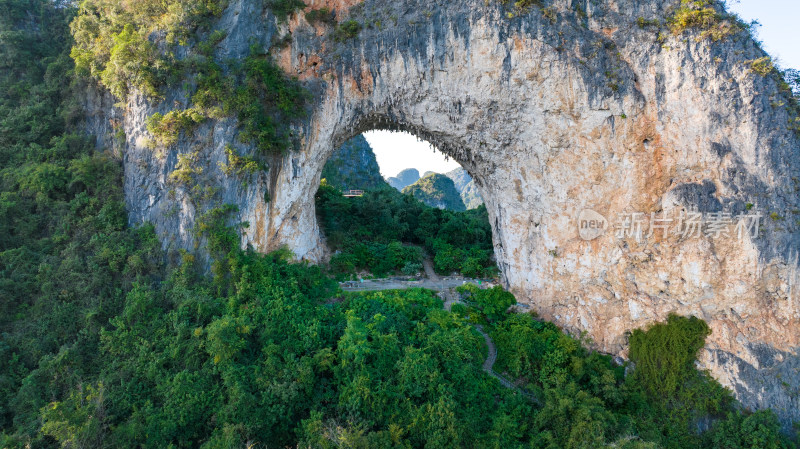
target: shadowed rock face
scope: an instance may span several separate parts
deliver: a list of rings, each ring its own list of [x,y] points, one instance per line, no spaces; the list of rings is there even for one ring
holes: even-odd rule
[[[325,160],[345,141],[372,128],[410,131],[454,158],[472,175],[489,212],[502,280],[518,299],[571,331],[586,330],[600,350],[625,356],[627,331],[667,317],[669,313],[700,316],[713,328],[700,362],[751,408],[773,407],[785,422],[800,417],[798,358],[795,350],[800,342],[800,296],[797,289],[798,203],[800,143],[788,126],[787,110],[774,105],[780,94],[774,80],[755,75],[746,62],[764,55],[749,37],[736,36],[714,43],[694,33],[657,40],[658,30],[638,28],[637,19],[665,18],[677,0],[586,2],[578,13],[564,0],[552,1],[553,22],[537,10],[509,20],[501,7],[478,0],[451,2],[420,0],[311,1],[311,7],[334,6],[339,21],[352,19],[368,25],[354,38],[335,43],[324,25],[309,25],[300,13],[281,25],[254,0],[232,1],[218,25],[229,33],[217,52],[220,58],[244,58],[251,40],[264,47],[291,32],[291,44],[273,53],[285,70],[303,80],[316,97],[311,115],[301,128],[297,150],[272,161],[269,171],[252,176],[247,184],[218,170],[229,142],[243,155],[255,150],[237,141],[235,119],[206,123],[163,157],[144,147],[146,117],[187,101],[179,87],[159,105],[134,96],[127,101],[125,167],[127,200],[132,222],[153,222],[168,248],[193,248],[192,227],[200,213],[182,190],[172,192],[165,181],[177,162],[176,153],[198,151],[208,182],[217,188],[223,202],[239,205],[238,220],[251,223],[242,232],[242,244],[266,252],[287,244],[299,258],[318,262],[327,256],[315,217],[313,198]],[[641,212],[648,220],[651,213],[696,209],[701,212],[759,213],[775,217],[761,220],[759,237],[687,236],[644,233],[640,241],[630,232],[617,238],[613,228],[619,214]],[[612,222],[608,231],[591,241],[580,238],[577,217],[589,208]]]

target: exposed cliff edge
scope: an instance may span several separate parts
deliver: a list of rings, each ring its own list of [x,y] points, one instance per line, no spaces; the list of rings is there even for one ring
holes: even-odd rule
[[[506,286],[523,302],[573,332],[586,331],[600,350],[625,356],[627,332],[674,313],[702,317],[713,330],[700,361],[749,408],[773,408],[785,422],[800,418],[800,357],[800,295],[797,288],[800,146],[778,81],[754,66],[765,54],[746,32],[719,37],[716,29],[669,30],[662,23],[674,13],[678,0],[584,2],[557,0],[509,18],[509,10],[496,2],[312,0],[306,12],[326,6],[335,10],[338,24],[308,20],[302,12],[280,22],[257,1],[240,0],[229,3],[215,27],[226,32],[215,48],[218,60],[243,59],[253,45],[274,55],[285,71],[298,77],[313,94],[308,115],[292,128],[296,150],[261,161],[253,170],[233,170],[256,153],[255,145],[241,141],[236,118],[206,119],[167,148],[154,152],[146,121],[155,113],[190,107],[191,98],[179,85],[157,102],[133,91],[115,116],[108,100],[98,95],[90,129],[107,140],[114,126],[124,131],[125,198],[133,223],[152,222],[167,248],[194,250],[197,236],[192,231],[209,206],[201,199],[238,206],[234,221],[250,224],[241,228],[241,244],[265,252],[288,245],[299,258],[319,262],[325,255],[313,203],[324,163],[340,144],[369,129],[397,129],[412,132],[451,156],[472,174],[487,208],[493,228],[496,256]],[[191,166],[201,192],[174,183],[174,172]],[[740,217],[758,214],[761,222],[748,229],[735,229]],[[651,216],[659,226],[649,233]]]

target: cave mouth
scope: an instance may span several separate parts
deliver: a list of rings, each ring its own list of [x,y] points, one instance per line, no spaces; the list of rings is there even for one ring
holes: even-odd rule
[[[325,243],[331,252],[329,264],[332,273],[345,279],[362,278],[366,276],[422,278],[441,281],[442,277],[492,280],[498,277],[493,248],[492,233],[487,212],[474,181],[462,166],[427,141],[407,132],[375,130],[360,134],[346,141],[331,153],[322,171],[319,189],[315,197],[315,209]]]

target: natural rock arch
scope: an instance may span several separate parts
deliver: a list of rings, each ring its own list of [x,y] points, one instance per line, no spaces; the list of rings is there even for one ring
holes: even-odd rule
[[[619,0],[606,2],[558,0],[548,3],[548,14],[537,9],[510,19],[501,6],[479,0],[454,2],[354,0],[312,1],[309,9],[327,5],[337,10],[340,21],[348,17],[369,25],[355,38],[335,43],[326,25],[310,25],[301,13],[280,24],[254,0],[232,1],[218,24],[228,35],[220,46],[220,58],[243,58],[253,40],[263,47],[289,32],[292,40],[286,49],[272,51],[284,69],[304,81],[316,98],[311,115],[297,130],[301,137],[298,150],[273,160],[269,169],[245,183],[220,171],[228,143],[245,155],[255,150],[238,141],[234,118],[204,124],[163,157],[146,148],[146,117],[188,100],[177,89],[158,105],[132,95],[124,118],[126,197],[132,222],[153,222],[168,248],[193,248],[192,228],[200,211],[182,190],[169,188],[168,177],[176,165],[176,154],[197,151],[208,183],[214,184],[223,202],[239,205],[238,219],[251,225],[242,230],[242,244],[265,252],[287,244],[298,257],[318,262],[326,256],[314,213],[313,197],[323,165],[335,147],[354,135],[373,128],[402,128],[430,141],[465,167],[477,181],[492,221],[496,254],[506,287],[544,316],[573,331],[587,331],[599,349],[624,356],[627,332],[675,313],[703,317],[714,330],[700,361],[750,408],[774,407],[784,421],[800,418],[800,399],[789,391],[798,387],[796,347],[800,344],[800,296],[794,287],[800,234],[792,212],[800,209],[796,173],[800,173],[800,142],[788,125],[788,112],[772,102],[781,95],[775,80],[754,74],[747,63],[764,55],[750,37],[739,35],[715,43],[695,32],[665,38],[641,23],[668,15],[677,2]],[[746,213],[750,207],[779,219],[765,219],[760,238],[673,237],[617,238],[611,230],[591,242],[580,238],[576,221],[582,210],[593,209],[609,220],[627,212],[657,213],[664,210],[696,207],[702,212]],[[99,120],[93,130],[102,134],[105,125]]]

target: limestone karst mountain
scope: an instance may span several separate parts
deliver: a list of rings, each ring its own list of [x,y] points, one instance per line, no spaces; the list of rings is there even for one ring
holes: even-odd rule
[[[467,209],[473,209],[479,207],[483,202],[473,179],[469,175],[465,169],[459,167],[445,174],[448,177],[453,180],[454,184],[459,193],[464,204]]]
[[[501,1],[467,0],[456,2],[358,0],[314,2],[336,10],[322,21],[310,9],[279,15],[253,0],[230,1],[213,19],[213,30],[180,50],[178,57],[210,54],[217,63],[248,60],[242,78],[253,72],[269,74],[268,54],[310,94],[294,107],[282,101],[296,91],[294,84],[281,85],[281,95],[247,98],[238,114],[198,113],[212,95],[189,97],[180,82],[154,94],[151,81],[167,76],[155,62],[142,73],[127,73],[137,65],[113,64],[96,78],[107,80],[116,74],[124,81],[107,85],[120,99],[103,93],[88,98],[90,132],[124,149],[125,199],[131,224],[151,223],[166,249],[194,251],[204,239],[193,232],[201,218],[222,205],[233,205],[230,223],[248,223],[237,228],[240,246],[264,252],[288,247],[298,259],[318,262],[328,256],[315,214],[314,196],[325,163],[340,143],[371,129],[405,130],[426,139],[469,171],[481,187],[494,237],[494,249],[503,285],[542,316],[577,334],[585,331],[599,351],[625,357],[630,331],[676,314],[701,316],[712,328],[699,364],[736,393],[747,409],[773,408],[785,424],[800,417],[800,377],[796,372],[800,342],[800,226],[795,211],[800,210],[800,142],[796,101],[758,43],[717,2],[669,0],[620,0],[613,2],[573,2],[558,0],[522,12]],[[578,217],[588,209],[618,226],[590,241],[580,238]],[[279,104],[277,119],[256,113],[260,104]],[[689,211],[700,218],[696,232],[686,232]],[[216,78],[191,72],[184,85]],[[160,42],[175,35],[155,32],[138,34]],[[265,170],[232,170],[250,160]],[[101,51],[100,56],[124,57],[121,43],[115,52]],[[75,53],[88,60],[88,50],[79,47]]]
[[[409,168],[403,170],[393,177],[388,178],[386,182],[397,190],[402,191],[406,187],[416,182],[420,179],[420,175],[418,170],[413,168]]]
[[[412,195],[416,198],[429,206],[441,209],[446,209],[456,211],[464,211],[466,208],[452,180],[447,176],[435,173],[430,173],[416,182],[402,189],[402,193]]]
[[[363,136],[359,135],[347,141],[333,153],[324,166],[321,177],[326,180],[328,184],[342,191],[349,190],[370,190],[383,187],[386,183],[380,174],[380,170],[372,148]]]

